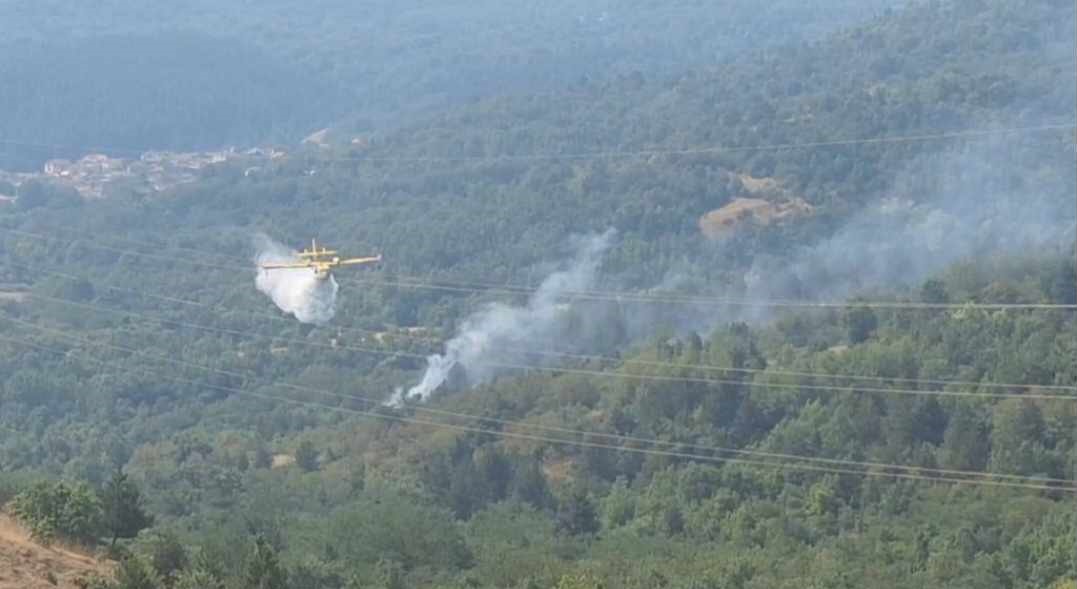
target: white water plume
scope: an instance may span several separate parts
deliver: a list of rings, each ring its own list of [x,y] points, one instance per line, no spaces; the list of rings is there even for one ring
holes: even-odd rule
[[[266,270],[260,266],[270,263],[293,263],[301,261],[296,252],[264,235],[257,235],[254,240],[257,253],[255,261],[258,266],[256,285],[258,290],[268,295],[281,310],[292,315],[300,322],[312,324],[324,324],[334,317],[339,286],[331,275],[323,280],[318,279],[311,268],[294,268]]]
[[[569,329],[571,306],[560,302],[564,294],[591,288],[603,254],[609,247],[616,232],[609,230],[602,234],[581,240],[576,255],[567,268],[549,275],[523,307],[494,303],[467,318],[454,338],[447,343],[444,354],[429,356],[427,369],[420,383],[406,392],[402,389],[396,391],[388,404],[398,406],[406,400],[425,400],[456,373],[469,385],[482,383],[507,370],[531,349],[545,348],[556,344]]]

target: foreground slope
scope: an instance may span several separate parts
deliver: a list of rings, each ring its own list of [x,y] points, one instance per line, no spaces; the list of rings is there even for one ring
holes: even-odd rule
[[[27,533],[7,515],[0,513],[0,589],[72,589],[82,586],[80,582],[96,576],[106,576],[109,572],[109,566],[75,551],[55,546],[43,546],[31,540]]]

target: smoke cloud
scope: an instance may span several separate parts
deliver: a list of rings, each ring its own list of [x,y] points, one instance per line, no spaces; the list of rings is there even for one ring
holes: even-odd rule
[[[269,296],[280,310],[293,316],[300,322],[311,324],[324,324],[331,320],[335,314],[337,297],[339,286],[331,275],[326,280],[319,280],[310,268],[263,270],[260,265],[270,263],[292,263],[300,261],[296,252],[264,235],[256,235],[255,240],[255,247],[258,252],[255,259],[258,269],[256,284],[258,290]]]
[[[912,161],[896,179],[886,197],[854,217],[827,238],[784,257],[757,255],[744,278],[745,291],[753,298],[841,299],[866,291],[914,285],[960,260],[1024,252],[1049,251],[1067,242],[1074,224],[1072,146],[1059,145],[1056,152],[1014,150],[1005,144],[983,143]],[[1065,164],[1051,161],[1052,155],[1067,154]]]
[[[718,298],[758,300],[791,299],[810,301],[840,301],[856,295],[890,294],[917,285],[956,262],[1025,253],[1069,252],[1075,235],[1073,194],[1077,181],[1072,164],[1072,143],[1025,153],[1004,144],[979,143],[912,160],[896,173],[888,189],[834,231],[806,245],[790,244],[764,251],[729,251],[728,259],[748,259],[744,265],[732,266],[728,283],[714,284],[698,278],[698,260],[682,259],[682,270],[665,276],[650,292],[668,294],[689,290]],[[692,331],[702,334],[731,321],[767,322],[774,318],[773,308],[704,304],[642,304],[592,300],[563,302],[568,292],[592,289],[603,253],[610,247],[612,232],[583,241],[568,268],[550,275],[525,306],[492,304],[467,319],[441,355],[431,356],[421,382],[407,391],[399,389],[389,402],[396,406],[409,399],[424,400],[440,388],[459,388],[485,382],[512,369],[503,364],[537,367],[554,365],[557,355],[534,354],[544,350],[574,353],[606,353],[655,336],[660,330],[682,334]],[[617,280],[616,276],[603,276],[604,287]]]
[[[526,351],[556,347],[566,338],[576,342],[589,340],[572,304],[560,302],[565,293],[591,288],[604,253],[608,250],[615,235],[612,229],[602,234],[578,240],[577,252],[567,268],[549,275],[523,307],[494,303],[468,317],[459,328],[456,336],[447,343],[444,354],[430,356],[425,374],[420,382],[405,393],[401,388],[394,395],[388,404],[399,405],[405,400],[425,400],[447,381],[459,379],[463,384],[474,385],[487,381],[508,369],[503,364],[519,362],[528,355]],[[528,359],[529,366],[535,364],[534,359]]]

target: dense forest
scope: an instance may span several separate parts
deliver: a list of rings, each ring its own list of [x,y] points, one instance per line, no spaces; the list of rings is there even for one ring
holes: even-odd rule
[[[0,504],[41,541],[76,541],[118,562],[115,578],[92,580],[94,589],[614,588],[1077,587],[1077,362],[1077,271],[1074,266],[1074,5],[1056,0],[940,0],[886,9],[879,3],[835,3],[843,18],[824,22],[813,7],[779,3],[763,11],[740,1],[721,11],[692,2],[595,5],[585,19],[559,2],[517,13],[514,4],[414,7],[332,4],[337,16],[363,12],[381,36],[285,2],[177,4],[174,31],[151,31],[143,5],[116,0],[103,12],[14,3],[0,7],[0,28],[21,22],[20,53],[3,53],[4,71],[37,77],[44,63],[88,76],[84,63],[123,57],[157,72],[142,83],[92,78],[135,102],[162,92],[174,98],[162,112],[84,105],[91,126],[58,129],[48,141],[206,143],[288,135],[328,114],[340,121],[389,111],[385,96],[404,93],[424,117],[362,127],[363,143],[293,149],[289,157],[253,171],[235,163],[208,168],[197,182],[153,196],[117,188],[91,202],[49,183],[26,183],[0,214]],[[340,275],[336,315],[323,325],[298,323],[255,288],[255,241],[261,233],[293,245],[316,237],[349,253],[383,252],[384,265]],[[540,337],[496,339],[480,362],[457,369],[429,401],[387,406],[385,400],[420,381],[429,359],[491,316]],[[746,223],[720,240],[701,231],[701,216],[745,197],[800,205],[811,213],[770,224]],[[45,77],[48,86],[0,86],[0,112],[8,118],[33,87],[60,101],[10,119],[23,124],[62,104],[64,81]],[[590,268],[578,253],[593,234],[609,241]],[[173,43],[190,48],[172,76]],[[546,302],[543,288],[579,274]],[[431,106],[439,94],[476,99]]]
[[[705,338],[658,339],[610,363],[586,362],[598,374],[550,373],[504,379],[438,400],[440,414],[382,409],[384,421],[365,418],[391,374],[410,358],[396,346],[383,361],[339,346],[329,352],[329,333],[283,335],[278,328],[213,318],[190,319],[225,333],[158,323],[164,313],[118,316],[55,303],[15,305],[5,311],[5,334],[47,349],[4,341],[4,482],[12,496],[42,475],[107,487],[119,467],[138,483],[157,525],[128,544],[123,574],[159,577],[156,586],[213,578],[241,588],[256,575],[289,575],[295,587],[388,586],[799,586],[808,578],[822,586],[958,586],[1043,587],[1067,578],[1073,567],[1074,510],[1064,495],[1048,491],[951,485],[935,469],[990,472],[1049,480],[1071,478],[1077,415],[1072,399],[1041,399],[1077,382],[1072,312],[995,311],[791,313],[766,329],[733,324]],[[993,266],[961,265],[922,285],[924,300],[1050,300],[1058,284],[1072,298],[1073,274],[1060,262],[1015,260]],[[916,467],[928,482],[891,480],[884,469],[868,469],[880,478],[806,470],[714,462],[713,447]],[[970,384],[943,389],[972,397],[935,395],[939,387],[916,383],[911,396],[903,379],[959,379]],[[118,308],[109,296],[82,291],[86,284],[70,286],[65,301],[96,300],[101,308]],[[637,449],[673,449],[689,457],[575,445],[584,440]],[[713,372],[711,365],[759,372]],[[998,390],[992,382],[1032,383]],[[625,435],[654,443],[623,443]]]

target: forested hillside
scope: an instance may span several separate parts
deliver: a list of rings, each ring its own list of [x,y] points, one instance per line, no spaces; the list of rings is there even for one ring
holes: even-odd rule
[[[169,43],[206,48],[196,85],[177,81],[167,121],[187,121],[170,130],[135,112],[108,131],[199,143],[201,121],[225,137],[292,131],[326,113],[378,112],[385,95],[406,92],[415,106],[438,94],[483,96],[391,127],[368,125],[357,144],[292,149],[288,157],[256,169],[228,163],[206,169],[198,182],[150,196],[116,187],[101,200],[85,201],[56,186],[30,182],[0,208],[0,505],[40,541],[77,541],[119,562],[117,573],[94,589],[614,588],[953,587],[1073,589],[1077,584],[1077,315],[1077,272],[1074,266],[1074,5],[1056,0],[938,0],[875,14],[870,2],[824,23],[808,5],[717,9],[693,3],[598,5],[583,19],[558,2],[532,8],[522,31],[510,4],[414,8],[333,5],[385,24],[383,37],[350,34],[345,23],[286,2],[176,5],[180,34],[149,35],[142,5],[108,1],[109,20],[71,7],[79,27],[21,3],[2,7],[26,26],[18,68],[51,58],[31,48],[77,28],[68,45],[82,61],[110,51],[97,35],[115,35],[113,49],[146,64],[170,61]],[[279,311],[254,281],[262,234],[297,246],[313,237],[350,255],[384,254],[381,266],[337,272],[335,317],[309,325]],[[384,404],[420,381],[431,358],[470,347],[429,400]],[[365,51],[385,67],[365,95],[353,89],[371,65],[344,55]],[[228,51],[272,69],[266,76],[210,57]],[[517,86],[498,67],[522,62],[535,69]],[[607,35],[582,46],[566,21]],[[307,107],[339,99],[361,101],[358,110]],[[146,55],[129,45],[137,32],[162,52]],[[728,213],[731,205],[764,210],[774,219]],[[767,26],[776,36],[741,52]],[[563,78],[562,59],[584,67]],[[723,213],[734,222],[708,232]],[[204,87],[204,103],[184,95]]]
[[[655,341],[617,361],[579,363],[593,375],[539,374],[497,382],[438,402],[438,412],[380,410],[386,421],[363,418],[386,385],[382,377],[413,361],[397,345],[382,354],[357,353],[357,334],[293,333],[233,308],[232,320],[185,313],[192,325],[159,324],[164,312],[129,315],[136,296],[117,317],[114,296],[96,295],[95,309],[45,302],[7,307],[4,334],[48,349],[4,340],[4,468],[13,491],[40,472],[105,486],[113,469],[122,466],[141,487],[159,523],[129,547],[145,559],[126,562],[165,577],[241,579],[289,573],[296,586],[443,586],[598,586],[651,587],[663,583],[755,587],[798,586],[806,578],[837,586],[1043,587],[1067,578],[1073,566],[1074,511],[1063,493],[1027,489],[1072,477],[1076,340],[1072,314],[1019,311],[852,311],[817,315],[791,314],[767,330],[735,325],[708,336]],[[1050,300],[1049,289],[1074,282],[1059,263],[958,267],[923,286],[924,298]],[[973,470],[1032,479],[988,479],[999,488],[945,482]],[[774,458],[781,455],[839,460],[841,465]],[[904,465],[916,470],[858,466],[862,463]],[[722,466],[720,456],[750,462]],[[714,447],[748,450],[736,457]],[[282,566],[265,564],[270,551]]]
[[[621,239],[607,261],[609,274],[624,286],[651,287],[682,275],[696,275],[742,291],[746,266],[764,253],[791,259],[808,244],[825,240],[853,222],[871,225],[858,215],[887,198],[910,202],[920,216],[950,215],[963,242],[919,255],[934,270],[964,254],[996,248],[998,234],[1063,233],[1076,180],[1071,160],[1072,130],[1040,128],[1044,125],[1069,122],[1075,100],[1071,53],[1065,48],[1073,7],[1066,3],[1031,0],[996,7],[965,3],[920,6],[810,46],[765,55],[752,53],[715,71],[704,70],[670,81],[623,78],[592,85],[584,92],[491,99],[403,129],[370,137],[371,145],[326,154],[319,150],[257,174],[222,168],[199,185],[182,189],[172,198],[108,209],[72,210],[50,216],[61,223],[76,219],[92,234],[122,224],[132,237],[214,243],[226,236],[231,250],[247,250],[252,231],[261,230],[296,244],[310,238],[314,227],[321,238],[351,250],[381,249],[392,256],[394,270],[410,274],[440,272],[458,279],[536,283],[542,276],[542,265],[566,254],[561,244],[571,235],[617,228]],[[777,201],[798,196],[816,207],[806,220],[763,231],[744,231],[718,246],[699,238],[698,220],[704,214],[748,193],[748,179],[773,179],[781,190],[763,196]],[[1030,127],[1031,131],[928,140],[826,145],[803,149],[768,149],[773,146]],[[716,152],[615,157],[623,151],[716,148]],[[907,247],[910,241],[898,232],[868,232],[871,238]],[[142,220],[166,219],[174,234],[147,227]],[[861,261],[864,266],[882,266],[889,260],[881,255]],[[598,154],[594,157],[548,158],[548,154]],[[862,251],[862,239],[844,249]],[[878,224],[895,226],[899,222],[884,217]]]

